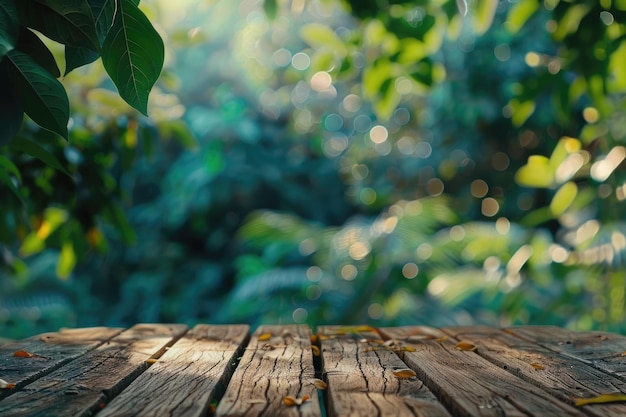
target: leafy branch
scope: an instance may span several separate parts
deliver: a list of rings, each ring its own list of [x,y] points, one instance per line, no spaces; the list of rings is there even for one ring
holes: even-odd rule
[[[58,79],[61,73],[52,54],[35,32],[64,45],[66,62],[65,75],[77,68],[90,63],[101,57],[106,70],[124,100],[143,114],[147,114],[147,102],[149,93],[160,74],[164,59],[164,46],[162,40],[148,19],[138,7],[139,0],[0,0],[0,91],[0,145],[7,144],[17,136],[25,113],[41,127],[68,139],[69,101],[64,87]]]

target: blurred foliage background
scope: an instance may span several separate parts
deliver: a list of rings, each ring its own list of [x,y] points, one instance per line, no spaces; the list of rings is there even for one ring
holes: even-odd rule
[[[72,73],[63,80],[72,103],[69,143],[25,121],[20,136],[36,146],[26,150],[6,145],[0,149],[0,193],[0,336],[15,338],[64,326],[127,325],[137,322],[279,323],[400,325],[405,324],[554,324],[579,329],[625,330],[626,224],[622,211],[626,197],[625,157],[626,23],[626,2],[621,0],[239,0],[155,1],[140,4],[166,42],[166,68],[150,98],[148,119],[119,100],[99,63]]]

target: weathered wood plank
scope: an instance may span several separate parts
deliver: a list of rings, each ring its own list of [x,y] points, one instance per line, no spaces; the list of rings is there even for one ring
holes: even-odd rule
[[[582,361],[626,380],[626,337],[618,334],[598,331],[579,332],[552,326],[521,326],[507,329],[508,332],[538,344],[552,350]]]
[[[449,327],[441,329],[459,340],[468,340],[477,346],[477,353],[500,367],[545,390],[560,399],[574,406],[576,398],[586,398],[619,391],[626,392],[626,382],[571,357],[561,355],[537,344],[520,338],[492,327],[482,326],[472,326],[468,327]],[[626,404],[615,404],[598,404],[591,406],[585,406],[585,411],[591,415],[602,417],[619,417],[626,416]]]
[[[65,329],[52,333],[47,333],[5,345],[0,347],[0,379],[16,384],[16,388],[12,390],[0,390],[0,399],[11,394],[40,377],[49,373],[72,360],[93,349],[121,332],[122,328],[111,328],[100,327],[96,328]],[[22,350],[35,356],[29,357],[15,357],[14,353]]]
[[[415,377],[400,379],[393,372],[407,369],[407,365],[393,352],[404,347],[399,345],[384,345],[380,335],[373,329],[369,329],[365,326],[348,328],[344,326],[323,326],[318,329],[325,374],[328,382],[327,394],[329,407],[328,416],[393,416],[402,417],[451,416],[427,388],[422,381]]]
[[[164,351],[166,346],[172,343],[186,331],[186,325],[168,325],[144,324],[134,326],[77,359],[49,374],[38,379],[0,402],[0,415],[4,417],[48,417],[89,416],[118,393],[142,372],[147,368],[146,360],[152,357],[159,357]]]
[[[291,417],[295,416],[308,417],[320,416],[321,412],[316,389],[312,382],[315,375],[311,345],[311,331],[306,325],[291,325],[287,326],[260,326],[253,335],[252,339],[232,377],[225,394],[217,407],[216,417],[262,417]],[[299,406],[287,406],[282,401],[288,396],[298,399],[308,396],[308,400]]]
[[[440,339],[445,335],[435,329],[420,326],[416,327],[384,328],[379,331],[386,338],[410,343],[415,348],[415,352],[401,352],[400,355],[409,366],[416,371],[417,375],[454,415],[465,416],[514,416],[518,417],[541,416],[585,416],[580,410],[558,400],[539,388],[515,376],[481,357],[473,351],[456,349],[457,341],[451,338]]]
[[[164,416],[175,417],[198,417],[207,415],[212,401],[226,389],[233,366],[240,355],[249,337],[249,325],[229,325],[219,326],[197,325],[181,339],[171,346],[161,358],[135,380],[99,413],[97,417],[129,417],[138,416],[147,417],[151,416],[158,417]]]

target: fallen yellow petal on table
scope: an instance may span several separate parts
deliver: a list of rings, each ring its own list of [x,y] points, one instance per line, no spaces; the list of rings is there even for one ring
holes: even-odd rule
[[[626,401],[626,394],[619,392],[616,393],[602,394],[595,397],[585,398],[580,398],[576,399],[575,406],[581,406],[589,404],[609,403],[616,402],[622,402]]]
[[[263,333],[258,336],[258,340],[261,341],[267,341],[271,339],[272,335],[272,333],[268,332],[264,333]]]
[[[283,403],[287,406],[297,406],[301,405],[305,402],[311,398],[307,395],[306,395],[301,398],[296,398],[292,396],[287,396],[283,398]]]
[[[456,348],[459,350],[466,351],[473,351],[477,349],[477,347],[473,344],[469,342],[461,341],[456,344]]]
[[[416,376],[416,372],[411,369],[401,369],[403,370],[398,370],[393,372],[393,374],[397,377],[401,379],[408,379]]]

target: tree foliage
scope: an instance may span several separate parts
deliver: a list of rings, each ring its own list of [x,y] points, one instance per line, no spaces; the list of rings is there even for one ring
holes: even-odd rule
[[[171,6],[156,7],[149,13],[165,25],[174,53],[153,95],[159,104],[150,121],[118,103],[97,67],[66,83],[73,111],[68,143],[28,122],[0,159],[0,174],[9,188],[0,226],[6,279],[0,279],[5,294],[18,301],[23,293],[39,308],[63,320],[80,311],[79,325],[142,321],[350,322],[451,324],[472,321],[492,323],[549,323],[580,328],[623,329],[626,232],[623,216],[625,189],[623,110],[624,7],[623,2],[402,0],[288,2],[269,0],[251,10],[225,0],[207,3],[178,22]]]
[[[106,69],[122,97],[136,109],[146,114],[148,94],[160,74],[164,56],[164,49],[162,40],[138,6],[138,0],[104,0],[58,1],[28,0],[24,1],[4,0],[0,4],[1,15],[0,28],[0,81],[5,89],[0,106],[10,111],[2,112],[0,122],[3,126],[0,144],[6,144],[17,136],[24,113],[40,126],[68,139],[67,127],[70,115],[69,102],[65,89],[58,79],[61,74],[54,56],[35,31],[65,46],[65,75],[77,68],[91,63],[101,56]]]

